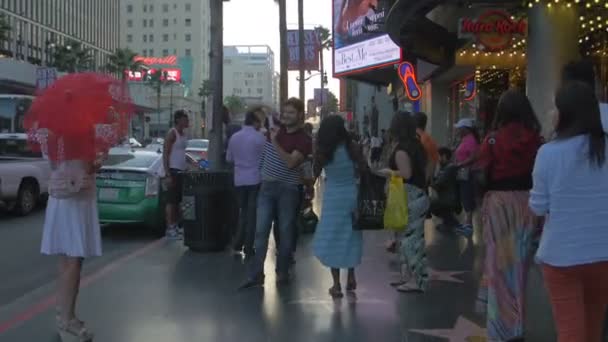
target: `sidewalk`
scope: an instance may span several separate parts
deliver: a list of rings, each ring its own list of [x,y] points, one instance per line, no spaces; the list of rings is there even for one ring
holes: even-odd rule
[[[303,236],[297,252],[294,283],[288,287],[277,289],[273,280],[274,253],[269,252],[267,287],[237,292],[245,271],[242,261],[227,254],[192,254],[178,243],[161,241],[150,245],[133,256],[122,260],[83,283],[79,312],[96,334],[96,341],[137,342],[197,341],[222,342],[297,342],[380,341],[384,342],[449,341],[482,341],[484,319],[473,313],[477,282],[471,270],[479,264],[475,259],[475,247],[470,241],[437,233],[429,220],[427,227],[430,259],[434,269],[444,271],[436,274],[428,294],[398,294],[388,284],[397,271],[394,257],[384,252],[384,242],[387,236],[384,232],[366,232],[363,264],[358,271],[360,289],[356,297],[334,302],[329,297],[330,275],[310,253],[311,236]],[[0,327],[0,341],[15,342],[21,341],[52,342],[60,341],[53,329],[53,303],[45,303],[52,293],[50,288],[6,312],[0,312],[0,325],[12,320],[12,325],[3,333]],[[554,341],[550,312],[537,269],[533,270],[530,285],[529,340],[535,342]]]

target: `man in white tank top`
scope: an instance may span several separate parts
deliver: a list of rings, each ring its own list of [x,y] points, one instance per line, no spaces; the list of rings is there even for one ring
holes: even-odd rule
[[[163,156],[163,164],[165,172],[165,183],[168,189],[166,209],[167,229],[167,238],[172,239],[179,239],[183,237],[183,230],[178,226],[179,218],[179,208],[182,198],[182,180],[178,173],[187,169],[186,150],[188,139],[186,131],[189,125],[189,118],[185,111],[179,110],[174,113],[174,128],[170,129],[165,138]]]

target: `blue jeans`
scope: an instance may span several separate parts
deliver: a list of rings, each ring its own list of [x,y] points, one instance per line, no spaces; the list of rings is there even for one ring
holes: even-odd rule
[[[288,242],[292,242],[295,233],[297,212],[300,202],[300,194],[298,185],[281,182],[272,182],[264,181],[260,188],[257,205],[257,218],[255,242],[255,255],[252,261],[250,272],[251,277],[263,276],[264,272],[264,265],[268,247],[268,243],[273,221],[277,216],[278,220],[277,227],[279,231],[280,239]],[[289,260],[293,247],[291,243],[278,243],[277,267],[276,267],[278,275],[287,275],[289,270],[290,260]]]

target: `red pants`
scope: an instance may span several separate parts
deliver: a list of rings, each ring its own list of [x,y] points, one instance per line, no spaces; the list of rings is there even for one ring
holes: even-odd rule
[[[555,267],[545,264],[543,266],[543,272],[546,286],[551,300],[554,318],[557,328],[559,342],[600,342],[602,338],[603,326],[608,304],[608,262],[595,263],[570,267]]]

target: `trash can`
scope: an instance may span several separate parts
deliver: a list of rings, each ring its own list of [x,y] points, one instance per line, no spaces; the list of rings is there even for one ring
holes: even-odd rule
[[[184,231],[184,243],[190,250],[198,252],[211,252],[224,250],[231,237],[231,233],[238,225],[238,207],[233,180],[233,172],[227,171],[191,171],[182,173],[183,181],[182,220]]]

